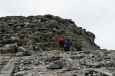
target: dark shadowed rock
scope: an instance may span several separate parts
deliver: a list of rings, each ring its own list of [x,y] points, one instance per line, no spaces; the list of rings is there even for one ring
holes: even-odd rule
[[[48,69],[60,69],[64,67],[65,65],[65,61],[63,60],[57,60],[55,61],[51,64],[46,67]]]
[[[18,47],[14,44],[10,44],[5,47],[0,47],[0,52],[3,54],[10,53],[14,53],[18,52]]]

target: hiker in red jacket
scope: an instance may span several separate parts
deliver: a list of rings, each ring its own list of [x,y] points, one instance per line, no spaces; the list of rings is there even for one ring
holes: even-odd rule
[[[64,37],[60,37],[59,40],[59,45],[60,51],[64,51],[64,46],[66,43]]]

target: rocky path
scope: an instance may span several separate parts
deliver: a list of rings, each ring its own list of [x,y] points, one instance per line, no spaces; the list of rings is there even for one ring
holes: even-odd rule
[[[0,67],[1,72],[0,76],[114,76],[115,69],[114,68],[115,65],[112,58],[109,54],[114,54],[110,52],[106,56],[106,52],[104,52],[98,51],[98,54],[97,54],[94,52],[89,52],[89,54],[86,50],[86,52],[68,52],[50,51],[44,51],[40,52],[35,52],[37,53],[30,56],[23,56],[9,55],[5,55],[1,54],[0,61]],[[103,56],[101,60],[100,57],[102,56]]]

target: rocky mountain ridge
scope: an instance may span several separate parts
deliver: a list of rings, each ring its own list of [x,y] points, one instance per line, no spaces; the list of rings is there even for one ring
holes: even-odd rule
[[[75,22],[70,19],[64,19],[58,16],[54,16],[49,14],[45,15],[29,16],[28,17],[20,16],[11,16],[1,17],[0,20],[0,47],[2,47],[6,45],[7,44],[12,44],[16,43],[19,46],[23,46],[23,47],[27,45],[32,46],[36,51],[41,49],[44,50],[50,50],[59,49],[58,44],[58,39],[61,35],[62,36],[66,38],[69,38],[72,42],[71,50],[74,51],[94,50],[100,49],[100,47],[96,45],[94,41],[95,39],[95,35],[91,32],[87,31],[81,27],[77,27],[79,26],[75,25]]]
[[[57,16],[49,15],[50,14],[46,15],[42,15],[25,17],[23,16],[9,16],[0,18],[0,76],[115,76],[115,50],[113,50],[109,51],[105,49],[97,50],[101,48],[94,43],[95,38],[95,35],[91,32],[87,31],[81,27],[76,26],[74,22],[72,20],[68,19],[63,19]],[[59,50],[58,43],[58,38],[61,36],[68,38],[72,41],[71,51],[66,52],[62,51]]]

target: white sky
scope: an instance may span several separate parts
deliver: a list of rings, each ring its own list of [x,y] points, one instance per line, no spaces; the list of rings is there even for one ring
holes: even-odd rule
[[[115,28],[115,0],[0,0],[0,17],[7,16],[28,16],[32,15],[34,16],[39,15],[50,14],[56,16],[60,16],[62,18],[72,19],[78,27],[82,27],[83,28],[87,31],[93,32],[96,36],[95,43],[101,47],[101,49],[106,49],[111,50],[109,49],[115,50],[115,46],[114,48],[115,42],[115,34],[114,36]]]

